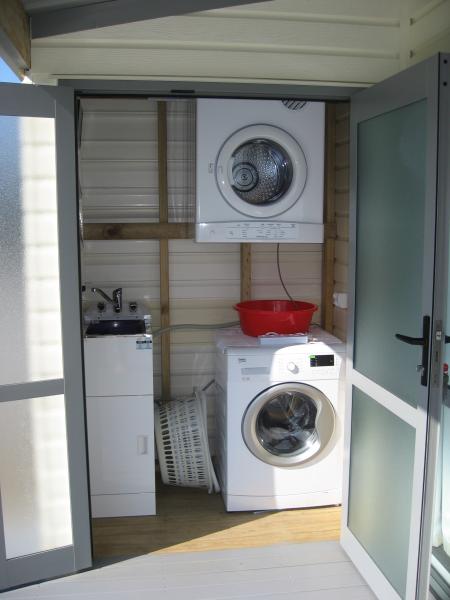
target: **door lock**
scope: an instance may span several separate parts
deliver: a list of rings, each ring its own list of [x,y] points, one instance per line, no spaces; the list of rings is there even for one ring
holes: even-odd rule
[[[426,387],[428,384],[428,369],[430,337],[430,317],[427,315],[423,317],[422,332],[422,337],[418,338],[396,333],[395,337],[401,341],[410,345],[418,345],[422,346],[422,360],[421,364],[417,366],[417,370],[421,375],[421,384]]]

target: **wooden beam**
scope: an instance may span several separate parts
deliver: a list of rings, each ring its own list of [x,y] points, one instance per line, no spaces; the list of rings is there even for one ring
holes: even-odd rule
[[[85,240],[140,240],[151,239],[155,240],[184,239],[193,239],[195,234],[195,229],[194,224],[190,223],[85,223],[83,227],[83,236]]]
[[[13,70],[23,76],[25,70],[30,69],[31,65],[31,51],[29,19],[20,0],[0,0],[0,56],[2,56]]]
[[[88,2],[80,6],[56,8],[49,7],[32,15],[32,38],[38,38],[117,25],[145,20],[185,14],[203,10],[218,9],[226,7],[258,2],[261,0],[166,0],[162,2],[152,2],[148,0],[109,0],[93,4]],[[6,0],[0,0],[1,4]]]
[[[246,301],[251,299],[252,270],[251,243],[241,243],[240,248],[240,297],[241,301]]]
[[[336,122],[335,105],[329,102],[326,106],[325,151],[325,183],[324,216],[325,230],[323,252],[322,285],[322,328],[329,332],[333,332],[333,303],[334,281],[335,244],[336,230],[335,205],[335,175],[336,159],[335,155],[336,149]]]
[[[166,102],[158,101],[158,166],[159,188],[159,219],[161,225],[168,223],[168,192],[167,169],[167,119]],[[170,326],[170,286],[169,263],[169,239],[160,239],[160,320],[161,328],[165,328]],[[170,331],[161,336],[161,393],[163,402],[169,401],[171,397],[171,392]]]

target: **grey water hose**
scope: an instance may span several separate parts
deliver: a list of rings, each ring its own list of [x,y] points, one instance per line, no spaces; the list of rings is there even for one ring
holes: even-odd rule
[[[181,324],[173,325],[153,331],[153,336],[157,337],[167,332],[181,330],[209,330],[229,328],[240,324],[239,321],[235,321],[231,322],[215,324]]]

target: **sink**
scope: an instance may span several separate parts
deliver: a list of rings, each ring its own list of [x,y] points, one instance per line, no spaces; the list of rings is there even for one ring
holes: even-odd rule
[[[102,320],[90,323],[87,328],[85,334],[87,336],[97,336],[120,335],[137,335],[146,333],[146,325],[144,320],[136,319],[133,320],[129,319],[121,319],[119,320]]]

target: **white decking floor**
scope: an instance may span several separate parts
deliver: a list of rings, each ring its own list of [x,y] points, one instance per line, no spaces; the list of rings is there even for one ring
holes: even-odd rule
[[[160,600],[226,600],[237,599],[286,600],[290,599],[313,600],[375,600],[375,597],[337,542],[317,542],[300,544],[281,544],[259,548],[168,554],[151,554],[130,559],[101,568],[37,585],[8,592],[2,594],[2,600],[36,599],[43,600]]]

